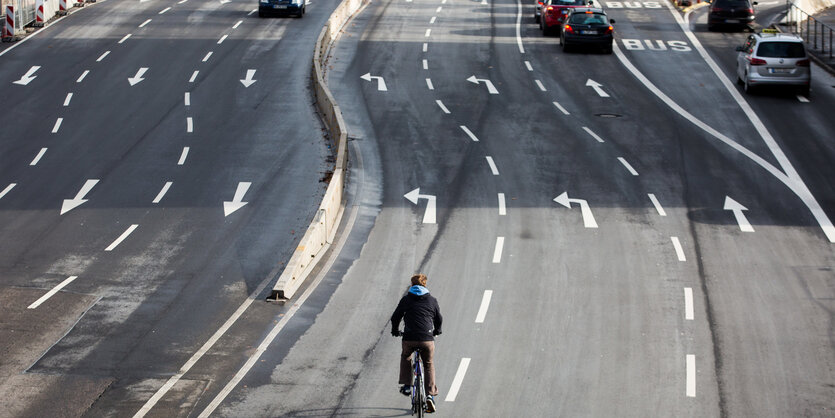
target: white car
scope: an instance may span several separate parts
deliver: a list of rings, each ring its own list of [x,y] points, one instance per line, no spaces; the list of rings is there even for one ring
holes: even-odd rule
[[[746,92],[750,93],[752,89],[769,85],[786,85],[798,87],[802,94],[808,96],[811,82],[810,60],[803,41],[799,36],[765,31],[762,33],[750,35],[743,46],[737,47],[737,69],[738,83],[743,85]]]

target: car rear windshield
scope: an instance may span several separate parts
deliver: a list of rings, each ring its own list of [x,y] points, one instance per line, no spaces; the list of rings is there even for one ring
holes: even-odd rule
[[[805,55],[804,47],[801,43],[793,42],[762,42],[758,48],[757,55],[762,57],[781,58],[803,58]]]
[[[586,4],[586,0],[555,0],[552,4],[556,5],[565,6],[582,6]]]
[[[605,25],[609,23],[606,16],[602,14],[592,13],[578,13],[572,15],[570,19],[570,23],[574,24],[593,25]]]
[[[750,6],[747,0],[716,0],[714,3],[715,7],[724,9],[728,8],[741,9],[749,8]]]

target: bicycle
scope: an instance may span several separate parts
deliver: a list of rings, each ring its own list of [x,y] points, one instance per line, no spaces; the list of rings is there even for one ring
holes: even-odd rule
[[[415,349],[412,354],[414,367],[411,391],[412,415],[417,414],[418,418],[423,418],[427,410],[427,400],[425,391],[423,362],[421,358],[419,349]]]

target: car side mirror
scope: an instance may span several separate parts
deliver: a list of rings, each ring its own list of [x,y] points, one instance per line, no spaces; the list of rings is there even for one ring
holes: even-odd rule
[[[737,46],[735,49],[736,51],[741,52],[745,50],[744,46]]]
[[[759,2],[756,1],[752,2],[752,5],[758,5],[758,3]]]
[[[617,22],[613,19],[611,19],[609,20],[610,24],[613,24]]]

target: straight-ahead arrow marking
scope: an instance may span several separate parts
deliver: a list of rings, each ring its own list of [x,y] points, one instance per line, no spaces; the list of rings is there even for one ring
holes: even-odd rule
[[[387,87],[383,77],[379,76],[373,76],[369,73],[367,73],[360,77],[362,78],[361,79],[371,82],[373,79],[377,79],[377,85],[378,91],[387,91]]]
[[[250,187],[252,182],[239,182],[235,193],[232,201],[223,201],[224,211],[224,215],[225,217],[236,211],[246,205],[249,202],[243,202],[242,200],[244,196]]]
[[[145,67],[141,67],[137,72],[135,76],[130,78],[128,78],[128,80],[131,86],[133,86],[144,80],[143,75],[147,72],[149,68]]]
[[[256,82],[253,78],[256,71],[255,69],[248,69],[246,75],[245,79],[238,80],[244,85],[245,88],[247,88]]]
[[[468,81],[475,84],[483,83],[487,86],[489,94],[499,94],[498,90],[496,89],[491,81],[487,79],[480,79],[475,77],[477,76],[473,75],[466,80]]]
[[[754,232],[753,228],[747,219],[743,212],[748,210],[747,208],[728,196],[726,196],[723,209],[732,211],[740,228],[744,232]]]
[[[599,83],[591,79],[588,79],[585,85],[586,86],[592,87],[595,91],[600,97],[610,97],[602,88],[602,84]]]
[[[418,204],[419,199],[427,199],[427,206],[424,215],[422,223],[435,224],[436,222],[436,196],[430,195],[420,194],[420,188],[417,188],[404,195],[405,198],[414,204]]]
[[[589,206],[586,200],[580,199],[575,199],[569,198],[567,192],[564,192],[557,197],[552,200],[566,207],[567,208],[571,208],[571,203],[576,203],[580,205],[582,215],[584,222],[584,226],[587,228],[599,228],[596,222]]]
[[[33,80],[37,77],[33,73],[37,72],[40,66],[32,66],[19,80],[13,81],[14,84],[23,85],[27,85]]]
[[[87,199],[84,199],[85,195],[99,182],[99,179],[88,179],[73,199],[65,199],[63,202],[60,214],[62,215],[75,208],[88,201]]]

